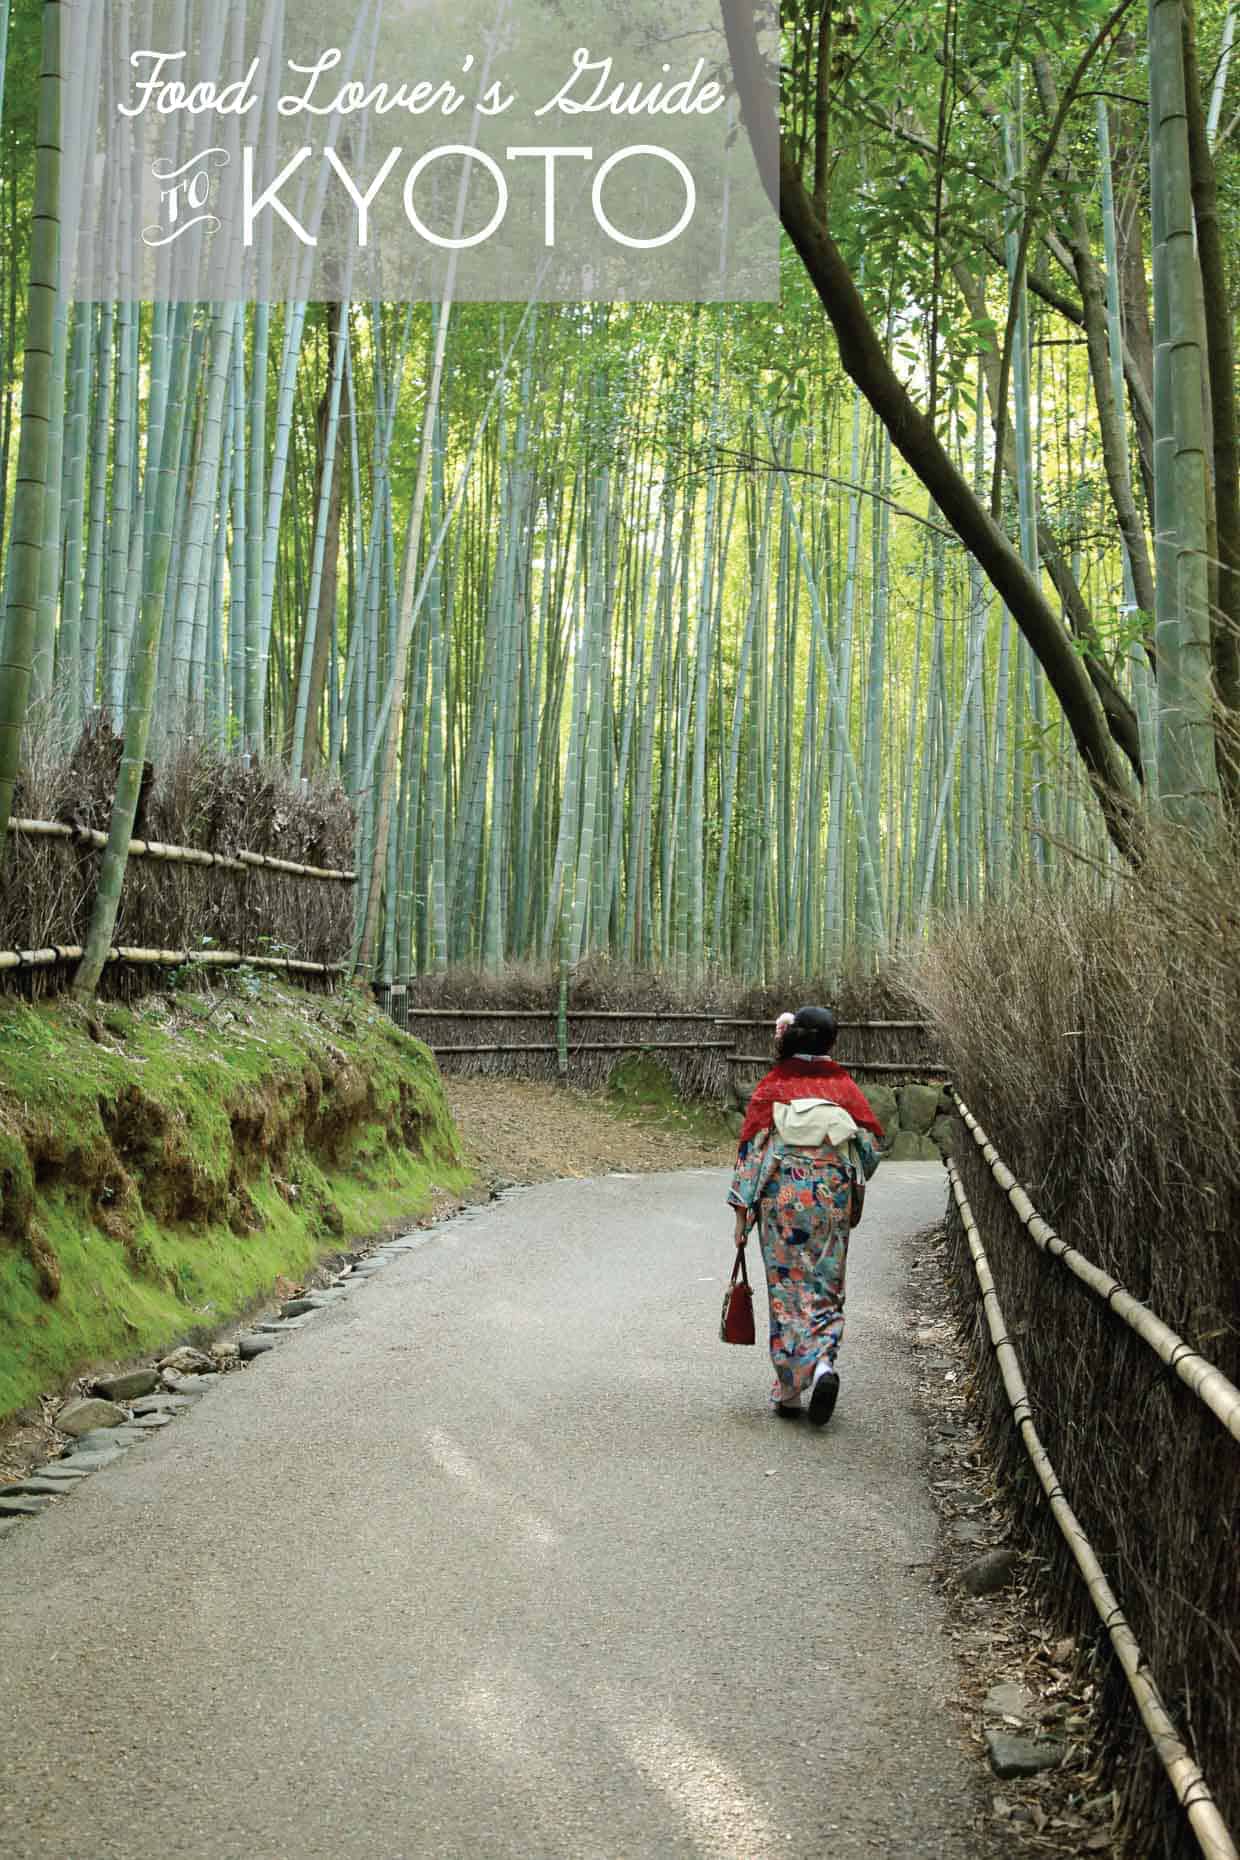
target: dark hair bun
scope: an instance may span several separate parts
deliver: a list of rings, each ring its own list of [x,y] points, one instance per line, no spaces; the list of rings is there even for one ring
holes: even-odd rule
[[[817,1057],[825,1056],[831,1051],[837,1037],[838,1027],[835,1015],[830,1009],[814,1006],[804,1006],[798,1010],[793,1020],[780,1037],[778,1050],[782,1056],[804,1053]]]

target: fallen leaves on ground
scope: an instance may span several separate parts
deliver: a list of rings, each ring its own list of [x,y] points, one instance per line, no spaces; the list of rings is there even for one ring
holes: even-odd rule
[[[589,1095],[544,1082],[476,1077],[446,1077],[445,1090],[459,1132],[471,1161],[488,1180],[522,1183],[600,1175],[615,1171],[647,1173],[706,1167],[729,1167],[734,1159],[734,1147],[708,1143],[690,1132],[666,1129],[616,1112],[602,1095]]]
[[[1033,1701],[1028,1719],[1002,1717],[1007,1728],[1063,1739],[1067,1747],[1063,1765],[1028,1779],[1004,1779],[1002,1794],[991,1794],[984,1814],[996,1852],[1066,1857],[1114,1850],[1119,1799],[1109,1787],[1100,1755],[1101,1737],[1093,1670],[1098,1654],[1047,1621],[1049,1599],[1029,1563],[1008,1590],[976,1599],[963,1593],[958,1580],[961,1568],[993,1544],[1027,1548],[1015,1535],[999,1477],[991,1460],[982,1423],[983,1399],[963,1349],[948,1289],[950,1263],[942,1233],[921,1236],[912,1274],[917,1313],[911,1327],[921,1406],[927,1428],[931,1469],[929,1488],[940,1517],[940,1543],[936,1572],[947,1615],[947,1628],[961,1671],[961,1698],[951,1701],[977,1754],[980,1776],[994,1784],[983,1749],[983,1701],[992,1688],[1006,1682],[1023,1685]],[[954,1541],[951,1526],[967,1521],[982,1525],[977,1542]]]

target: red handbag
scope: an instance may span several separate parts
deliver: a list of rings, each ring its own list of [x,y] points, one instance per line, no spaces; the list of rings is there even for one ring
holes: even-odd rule
[[[730,1286],[724,1294],[720,1327],[720,1338],[724,1343],[740,1345],[754,1345],[756,1340],[752,1293],[747,1274],[744,1248],[737,1247]]]

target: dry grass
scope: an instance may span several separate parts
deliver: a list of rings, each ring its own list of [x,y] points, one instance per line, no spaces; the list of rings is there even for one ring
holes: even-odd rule
[[[1240,856],[1154,839],[1140,873],[1120,875],[1104,897],[1091,882],[1021,897],[980,920],[946,929],[916,977],[959,1088],[1014,1173],[1063,1236],[1105,1267],[1228,1374],[1240,1381],[1240,1099]],[[1187,1734],[1232,1826],[1240,1825],[1240,1572],[1234,1550],[1240,1511],[1240,1455],[1214,1419],[1131,1332],[1027,1239],[971,1141],[963,1133],[956,1151],[1025,1368],[1041,1433],[1137,1633],[1170,1708]],[[1139,1756],[1124,1770],[1125,1812],[1134,1854],[1179,1856],[1197,1852],[1113,1669],[1112,1700]],[[991,1426],[1019,1484],[1027,1517],[1061,1577],[1071,1625],[1086,1625],[1087,1603],[1015,1443],[998,1379],[987,1369]],[[971,1297],[961,1315],[972,1327],[978,1361],[987,1353]]]
[[[353,887],[256,871],[245,874],[135,859],[129,866],[114,940],[121,944],[176,949],[223,948],[330,963],[347,954],[352,926]],[[222,758],[197,748],[186,748],[149,775],[136,822],[136,836],[230,855],[243,849],[336,870],[352,866],[353,819],[343,791],[324,783],[303,790],[275,765],[243,766],[240,758]],[[99,865],[99,853],[65,843],[10,835],[0,883],[0,948],[84,943]],[[107,830],[121,747],[119,738],[102,722],[89,726],[68,758],[54,753],[50,732],[28,731],[26,758],[14,805],[14,814]],[[107,991],[128,993],[164,983],[160,972],[116,969],[104,972]],[[50,971],[17,985],[55,987],[65,979],[61,971]]]

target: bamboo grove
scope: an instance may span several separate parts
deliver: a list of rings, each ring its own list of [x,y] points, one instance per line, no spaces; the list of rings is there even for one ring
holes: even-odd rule
[[[590,949],[685,972],[823,972],[924,931],[939,911],[975,908],[1030,871],[1051,874],[1074,849],[1111,857],[1053,675],[868,398],[846,375],[805,272],[789,248],[781,306],[264,304],[79,303],[55,266],[58,0],[28,0],[0,16],[6,56],[0,316],[8,341],[0,445],[7,623],[0,693],[0,800],[10,809],[24,728],[68,751],[85,723],[104,715],[126,744],[92,950],[107,949],[143,765],[192,739],[216,755],[276,759],[294,780],[340,782],[357,810],[357,961],[388,980],[465,963],[575,961]],[[1191,386],[1156,373],[1172,315],[1188,315],[1165,221],[1190,181],[1150,130],[1142,47],[1098,38],[1101,10],[1067,5],[1058,42],[990,12],[984,58],[962,50],[982,11],[947,0],[909,27],[925,96],[867,92],[864,42],[884,27],[868,10],[790,19],[790,45],[817,20],[839,28],[829,63],[841,150],[833,186],[886,365],[928,414],[957,479],[997,517],[1146,788],[1209,786],[1200,749],[1175,728],[1211,681],[1209,632],[1188,625],[1220,592],[1185,589],[1220,544],[1177,550],[1151,516],[1157,495],[1191,497]],[[1232,160],[1227,86],[1234,13],[1211,12],[1195,91],[1221,173]],[[1192,10],[1157,0],[1150,30],[1163,33]]]

